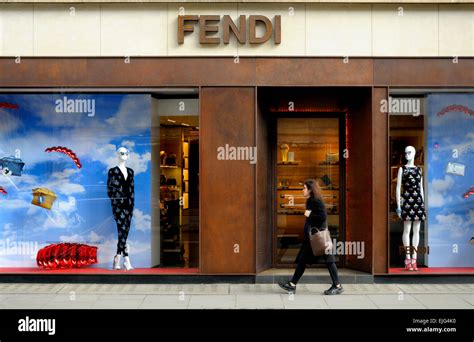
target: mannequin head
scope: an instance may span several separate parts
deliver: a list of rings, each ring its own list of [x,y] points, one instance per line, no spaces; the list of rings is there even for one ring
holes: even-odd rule
[[[416,152],[415,148],[412,146],[407,146],[405,149],[405,159],[409,162],[410,162],[414,161]]]
[[[130,152],[129,151],[128,149],[124,147],[120,147],[116,152],[118,157],[119,163],[124,163],[129,157]]]

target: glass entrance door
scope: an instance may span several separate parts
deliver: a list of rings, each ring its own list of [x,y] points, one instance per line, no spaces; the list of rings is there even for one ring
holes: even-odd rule
[[[306,200],[303,196],[302,190],[304,180],[312,178],[317,180],[321,188],[327,211],[327,219],[332,238],[342,242],[344,237],[342,229],[342,206],[343,168],[340,158],[340,152],[341,120],[339,116],[327,117],[293,117],[277,117],[276,132],[276,145],[275,200],[274,206],[276,217],[274,233],[274,264],[279,267],[294,263],[303,239],[305,218],[304,213]],[[337,256],[336,261],[342,261]]]

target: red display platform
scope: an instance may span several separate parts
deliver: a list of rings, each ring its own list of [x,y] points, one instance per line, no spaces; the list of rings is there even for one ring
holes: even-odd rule
[[[431,275],[441,275],[454,274],[458,275],[467,274],[474,274],[474,267],[445,268],[443,267],[419,267],[419,271],[408,271],[403,268],[389,268],[389,274],[406,275],[424,275],[422,274]]]
[[[148,275],[186,275],[199,274],[199,268],[137,268],[129,271],[121,270],[114,270],[102,268],[61,269],[49,270],[38,268],[0,268],[0,274],[66,274],[95,275],[141,275],[139,274]]]

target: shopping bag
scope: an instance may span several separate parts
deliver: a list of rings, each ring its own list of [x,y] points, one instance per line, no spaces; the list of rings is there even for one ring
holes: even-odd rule
[[[332,250],[333,244],[331,238],[330,233],[327,227],[327,223],[324,223],[321,228],[312,227],[309,235],[310,243],[314,256],[321,256],[327,253],[326,251]]]

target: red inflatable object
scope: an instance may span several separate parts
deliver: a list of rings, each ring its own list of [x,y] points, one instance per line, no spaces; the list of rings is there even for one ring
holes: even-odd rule
[[[0,193],[4,195],[7,195],[7,191],[2,187],[0,185]]]
[[[19,109],[18,105],[6,102],[0,102],[0,108]]]
[[[71,150],[65,147],[61,146],[55,146],[53,147],[47,148],[46,147],[45,152],[51,153],[49,152],[57,152],[62,153],[66,155],[71,158],[77,167],[77,168],[81,169],[82,165],[79,159],[75,153]]]
[[[59,269],[78,268],[88,266],[97,262],[97,247],[76,243],[61,243],[49,245],[39,250],[37,254],[37,266],[47,269]]]
[[[463,198],[468,198],[473,195],[474,195],[474,187],[470,187],[470,189],[463,194]]]
[[[441,116],[449,112],[462,112],[471,116],[474,116],[474,111],[467,107],[463,105],[452,105],[445,107],[445,108],[436,114],[439,116]]]

